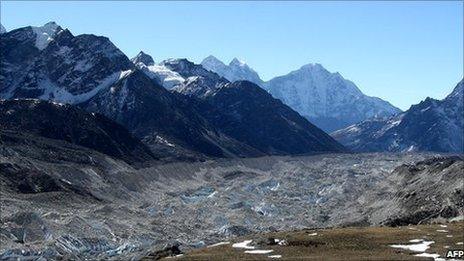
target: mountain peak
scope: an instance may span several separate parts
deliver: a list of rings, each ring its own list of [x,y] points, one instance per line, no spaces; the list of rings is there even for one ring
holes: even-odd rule
[[[48,45],[48,43],[54,40],[54,36],[59,32],[63,30],[62,29],[59,25],[52,21],[51,21],[42,26],[38,27],[32,27],[33,32],[36,34],[36,44],[35,44],[38,49],[41,50],[45,49]]]
[[[229,64],[229,66],[237,66],[241,67],[246,66],[248,65],[243,61],[242,61],[237,58],[233,58],[233,59]]]
[[[4,26],[0,23],[0,34],[6,33],[7,32]]]
[[[222,61],[215,57],[216,56],[210,55],[208,56],[202,60],[205,61],[213,61],[222,63]]]
[[[210,55],[204,59],[203,60],[201,63],[202,66],[209,70],[213,70],[213,72],[215,68],[223,68],[227,66],[220,60],[214,56],[212,55]]]
[[[140,51],[135,57],[130,60],[135,64],[142,63],[147,66],[151,66],[154,65],[154,61],[152,57],[151,56],[147,54],[142,51]]]

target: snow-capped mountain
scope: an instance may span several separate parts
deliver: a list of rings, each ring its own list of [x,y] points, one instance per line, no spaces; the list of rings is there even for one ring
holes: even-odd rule
[[[400,110],[389,103],[378,98],[364,95],[353,82],[345,79],[338,73],[331,73],[319,64],[310,64],[303,66],[299,69],[283,76],[276,77],[267,82],[263,82],[255,71],[250,68],[244,63],[234,59],[228,66],[223,63],[213,56],[209,56],[201,63],[205,68],[218,74],[232,81],[241,80],[247,80],[256,83],[265,89],[276,98],[281,100],[286,104],[316,125],[322,129],[328,132],[343,128],[350,125],[372,117],[387,117],[401,112]]]
[[[255,129],[266,128],[251,142],[247,139],[239,139],[241,133],[226,134],[227,129],[233,125],[220,125],[215,120],[229,117],[225,110],[214,110],[220,108],[220,103],[214,104],[197,98],[205,97],[229,83],[226,79],[184,59],[171,59],[156,65],[148,55],[142,54],[131,61],[107,38],[93,35],[72,35],[70,31],[62,28],[54,23],[48,23],[41,27],[24,27],[0,35],[0,54],[1,59],[0,78],[0,99],[33,98],[71,104],[78,106],[88,111],[102,114],[127,128],[132,134],[149,145],[157,158],[195,158],[207,156],[220,157],[231,157],[260,156],[268,154],[281,154],[310,153],[316,151],[342,151],[343,147],[328,136],[320,141],[318,128],[311,129],[309,123],[295,124],[295,120],[281,121],[274,129],[272,121],[262,125],[256,125]],[[175,87],[176,91],[167,91],[160,83],[166,84],[168,77],[163,77],[162,71],[169,76],[176,75],[182,83]],[[259,118],[260,111],[248,110],[245,118],[250,117]],[[297,148],[287,148],[280,145],[283,140],[291,144],[303,144]],[[243,103],[243,106],[256,106],[260,101],[254,103]],[[245,110],[237,99],[237,109]],[[241,121],[236,119],[232,124],[241,125]],[[269,118],[286,117],[275,115]],[[214,114],[216,118],[209,118]]]
[[[108,38],[91,35],[85,35],[73,36],[69,30],[63,29],[54,22],[50,22],[41,27],[28,27],[17,29],[1,35],[0,52],[2,58],[0,72],[0,98],[8,99],[13,98],[36,98],[74,104],[84,102],[119,79],[123,74],[134,67],[124,54],[110,42]]]
[[[169,90],[176,86],[183,84],[185,81],[184,77],[183,77],[178,73],[169,69],[169,68],[161,64],[155,64],[153,58],[149,55],[145,53],[141,52],[136,56],[130,60],[135,64],[135,66],[142,71],[149,77],[164,87]]]
[[[329,136],[302,117],[254,83],[247,81],[237,81],[233,83],[215,73],[205,69],[202,65],[195,64],[185,59],[171,59],[162,62],[161,65],[182,76],[186,80],[172,89],[172,91],[199,100],[197,104],[203,117],[221,132],[234,139],[249,145],[264,154],[300,154],[312,151],[346,151],[343,147],[338,144]]]
[[[463,135],[464,124],[463,103],[463,80],[455,88],[452,93],[442,100],[437,100],[428,98],[416,105],[411,106],[411,108],[405,112],[387,119],[375,119],[362,122],[332,133],[333,137],[346,146],[356,151],[426,151],[449,152],[464,152],[463,144],[464,140]]]
[[[210,55],[201,62],[201,65],[206,69],[210,71],[214,72],[232,82],[240,80],[246,80],[254,83],[260,85],[263,83],[258,74],[244,62],[239,60],[235,57],[227,66],[221,61],[214,56]]]
[[[343,152],[347,150],[335,141],[328,135],[301,116],[279,100],[274,98],[268,93],[257,85],[248,81],[236,81],[232,83],[227,83],[201,97],[210,107],[203,111],[205,116],[213,125],[224,133],[236,139],[252,146],[267,154],[303,154],[312,151],[322,152],[333,151]]]
[[[338,73],[331,73],[319,64],[308,64],[284,76],[277,77],[264,84],[263,87],[271,93],[276,98],[280,99],[285,103],[315,124],[328,132],[339,129],[372,117],[384,117],[394,115],[401,111],[389,103],[378,98],[364,95],[353,82],[345,79]]]
[[[201,65],[195,64],[191,62],[186,59],[168,59],[170,60],[163,61],[162,65],[177,73],[182,76],[185,80],[182,84],[174,87],[173,90],[179,93],[189,96],[196,97],[200,97],[204,96],[229,82],[224,78],[213,72],[207,70]]]
[[[156,152],[158,157],[194,156],[200,154],[211,156],[225,156],[222,146],[240,142],[231,140],[222,145],[216,130],[207,122],[184,100],[166,90],[144,74],[117,48],[105,37],[90,35],[73,36],[69,30],[61,28],[54,23],[49,23],[42,27],[27,27],[14,30],[0,36],[1,67],[0,72],[0,98],[6,99],[21,98],[35,98],[77,105],[89,111],[100,113],[124,126],[139,138],[143,139]],[[47,35],[46,43],[42,42],[44,33]]]

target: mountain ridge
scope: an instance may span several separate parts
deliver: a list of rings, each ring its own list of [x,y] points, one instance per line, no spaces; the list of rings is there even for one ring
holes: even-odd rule
[[[266,147],[257,148],[252,146],[249,140],[237,140],[235,135],[223,133],[225,129],[208,116],[208,111],[213,106],[201,98],[229,83],[226,79],[185,59],[172,59],[156,64],[150,56],[142,52],[138,56],[131,60],[106,37],[84,34],[75,36],[67,29],[63,29],[55,23],[46,23],[39,31],[48,32],[46,41],[37,46],[37,40],[42,37],[30,27],[20,28],[1,35],[1,39],[0,98],[6,99],[25,98],[32,98],[72,104],[90,112],[99,113],[120,124],[150,147],[156,157],[172,159],[202,159],[210,157],[250,157],[271,154],[311,153],[321,150],[317,147],[299,147],[300,150],[282,149],[273,150],[280,138],[256,136],[256,139],[268,142]],[[289,122],[280,125],[285,131],[280,134],[289,139],[295,139],[299,135]],[[328,136],[326,145],[321,146],[333,152],[344,151],[343,147]],[[162,86],[171,74],[179,78],[179,86],[174,83],[171,91]],[[308,145],[314,137],[308,134],[321,131],[306,124],[308,129],[303,139]],[[217,109],[215,117],[225,117],[226,111]],[[270,98],[263,96],[265,103],[272,103]],[[165,75],[156,70],[156,66],[164,70]],[[241,124],[238,120],[234,124]]]
[[[463,79],[455,87],[451,93],[441,100],[427,98],[419,103],[411,106],[408,110],[400,114],[386,119],[368,120],[362,122],[337,131],[331,134],[337,140],[348,147],[356,151],[392,151],[396,152],[413,151],[423,151],[454,152],[461,153],[464,151],[463,144],[464,140],[462,131],[464,127],[463,102]]]
[[[243,76],[237,72],[234,76],[227,76],[235,71],[213,56],[209,56],[201,63],[211,70],[226,78],[249,80],[257,84],[279,99],[306,118],[319,127],[328,132],[336,130],[372,117],[384,117],[393,115],[402,111],[395,107],[388,102],[376,97],[364,95],[354,83],[346,79],[339,73],[331,73],[324,68],[321,64],[315,63],[311,63],[301,66],[299,69],[292,71],[285,75],[275,77],[268,81],[262,81],[256,73],[256,72],[247,66],[249,73],[255,73],[258,78]],[[245,64],[244,63],[234,59],[235,63]]]

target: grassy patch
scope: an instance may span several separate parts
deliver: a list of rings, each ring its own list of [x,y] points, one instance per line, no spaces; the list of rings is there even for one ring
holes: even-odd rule
[[[463,245],[456,244],[464,241],[464,222],[453,222],[443,227],[438,224],[413,226],[395,227],[338,228],[330,229],[308,230],[286,232],[282,232],[254,235],[246,237],[238,238],[233,242],[240,242],[246,239],[251,239],[255,242],[267,242],[269,238],[286,239],[287,245],[272,245],[264,243],[255,246],[255,249],[274,250],[269,254],[250,254],[244,253],[245,249],[233,248],[232,244],[194,250],[176,259],[185,260],[269,260],[268,255],[281,255],[280,260],[433,260],[431,259],[415,257],[416,252],[389,247],[393,244],[412,244],[408,240],[417,239],[424,239],[428,241],[435,241],[426,252],[439,254],[443,258],[448,250],[445,246],[455,250],[464,249]],[[448,232],[440,232],[436,230],[444,230]]]

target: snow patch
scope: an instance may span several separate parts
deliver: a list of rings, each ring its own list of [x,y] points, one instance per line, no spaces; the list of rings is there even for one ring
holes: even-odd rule
[[[438,254],[424,253],[420,253],[422,254],[417,254],[414,256],[423,257],[430,257],[435,259],[436,261],[439,256],[440,258],[440,255]]]
[[[120,75],[120,72],[116,72],[101,81],[100,84],[90,91],[86,93],[78,94],[75,95],[67,91],[65,88],[59,87],[54,84],[48,79],[42,80],[39,84],[39,88],[44,90],[43,94],[38,98],[42,100],[52,100],[56,102],[71,104],[76,104],[81,103],[88,100],[94,96],[99,92],[104,89],[108,87],[112,84],[117,81]]]
[[[252,254],[267,254],[272,252],[275,250],[246,250],[245,253]]]
[[[140,63],[136,65],[138,65],[146,75],[153,79],[159,79],[164,87],[167,89],[171,89],[175,86],[182,84],[185,80],[180,74],[176,72],[171,70],[167,67],[163,65],[156,65],[146,66]]]
[[[157,134],[155,141],[155,142],[164,144],[171,147],[175,147],[175,145],[169,142],[169,141],[162,137],[158,135]]]
[[[231,246],[234,248],[238,248],[251,249],[255,249],[255,247],[253,246],[249,246],[249,244],[253,241],[251,240],[245,240],[245,241],[237,243],[235,243]]]
[[[433,241],[424,241],[418,244],[402,245],[389,245],[394,248],[399,248],[412,251],[419,252],[424,252],[429,248],[431,244],[436,243]]]
[[[228,241],[224,241],[226,242],[221,242],[207,246],[208,248],[215,247],[223,245],[227,245],[231,243]]]
[[[52,22],[50,22],[41,27],[32,27],[33,32],[36,34],[36,39],[35,46],[40,50],[42,50],[46,48],[50,42],[54,40],[53,38],[55,35],[59,27],[56,23]]]
[[[283,256],[281,255],[271,255],[269,256],[268,257],[268,258],[275,259],[281,258]]]

